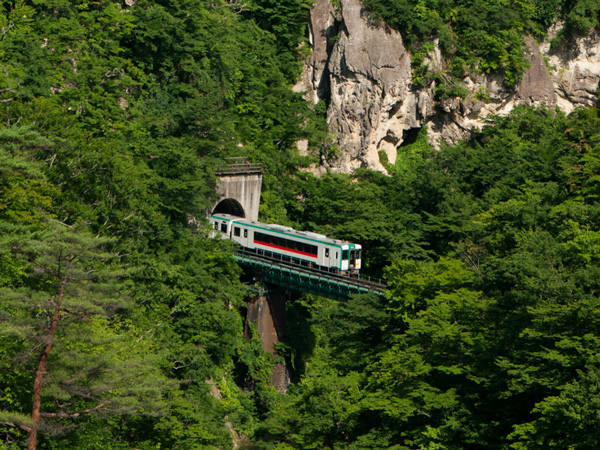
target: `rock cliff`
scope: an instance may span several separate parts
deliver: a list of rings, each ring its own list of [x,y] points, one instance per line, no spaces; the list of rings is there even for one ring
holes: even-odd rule
[[[416,88],[413,84],[411,69],[411,56],[405,47],[400,34],[381,23],[374,22],[359,0],[342,0],[337,8],[328,0],[317,0],[311,12],[310,35],[313,52],[306,62],[302,81],[295,87],[314,103],[322,99],[328,102],[327,118],[331,134],[335,137],[340,150],[337,158],[321,161],[325,167],[348,173],[360,166],[383,171],[378,152],[385,152],[389,161],[394,162],[399,148],[411,132],[427,125],[431,144],[438,147],[441,142],[455,143],[467,137],[473,129],[480,128],[489,115],[506,114],[519,104],[546,104],[570,112],[578,106],[592,106],[596,102],[600,73],[600,36],[597,32],[551,49],[550,42],[560,27],[556,26],[550,30],[548,40],[538,44],[531,36],[525,39],[529,68],[515,88],[507,89],[495,75],[470,75],[461,80],[471,93],[464,98],[450,98],[437,103],[434,98],[435,83]],[[441,53],[436,48],[426,61],[433,70],[441,72],[446,68]]]

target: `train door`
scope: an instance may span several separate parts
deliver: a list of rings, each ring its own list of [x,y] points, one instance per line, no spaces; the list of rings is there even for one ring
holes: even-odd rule
[[[342,257],[341,264],[341,271],[346,272],[344,271],[348,271],[349,267],[348,268],[349,258],[349,250],[347,249],[343,249],[341,253]]]
[[[332,255],[330,267],[334,268],[337,273],[340,269],[341,261],[341,249],[337,247],[333,247],[331,251],[332,251]]]
[[[212,227],[212,230],[210,234],[210,237],[216,238],[219,237],[218,234],[219,227],[218,223],[215,219],[211,217],[209,221]]]
[[[361,269],[362,249],[362,247],[358,246],[357,245],[355,252],[356,252],[355,257],[355,268],[357,271]]]
[[[233,240],[243,245],[242,236],[242,230],[240,224],[233,222],[232,224],[231,237]]]
[[[325,247],[324,250],[324,260],[323,265],[329,269],[333,267],[334,268],[336,267],[335,260],[335,248]]]
[[[230,231],[232,239],[237,242],[244,247],[248,247],[249,241],[248,237],[249,231],[247,227],[243,224],[239,223],[233,220],[231,226],[231,231]]]
[[[359,246],[352,245],[349,251],[349,260],[348,265],[350,272],[357,273],[361,267],[361,247]]]
[[[224,220],[220,222],[220,230],[224,237],[230,237],[229,222]]]
[[[241,233],[241,242],[244,247],[252,247],[253,230],[244,226],[242,226]]]
[[[349,269],[352,270],[356,268],[356,250],[354,249],[350,249],[349,252]]]

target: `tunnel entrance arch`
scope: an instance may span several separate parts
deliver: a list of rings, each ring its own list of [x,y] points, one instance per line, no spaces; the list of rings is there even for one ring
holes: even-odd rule
[[[246,216],[244,209],[240,203],[240,202],[235,199],[231,198],[227,198],[220,201],[212,211],[213,214],[219,213],[232,215],[245,218]]]
[[[213,204],[213,208],[207,208],[206,213],[206,217],[213,213],[225,213],[234,215],[256,221],[258,217],[262,180],[262,176],[263,170],[261,164],[254,164],[249,162],[243,158],[231,158],[227,160],[227,164],[217,169],[218,182],[216,190],[217,198]]]

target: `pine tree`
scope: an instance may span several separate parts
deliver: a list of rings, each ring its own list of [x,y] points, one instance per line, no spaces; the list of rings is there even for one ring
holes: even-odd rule
[[[143,340],[127,339],[136,333],[132,326],[119,318],[128,305],[126,286],[121,279],[124,272],[114,266],[111,254],[106,250],[111,243],[109,239],[97,237],[80,228],[51,222],[48,228],[19,248],[20,257],[30,262],[27,276],[23,278],[21,285],[3,289],[0,293],[3,299],[0,328],[0,337],[13,336],[27,353],[12,352],[13,365],[23,372],[29,373],[32,384],[31,420],[20,420],[18,414],[3,412],[0,418],[13,417],[13,422],[28,433],[28,450],[36,449],[39,430],[49,426],[52,419],[77,419],[86,415],[113,412],[121,413],[145,409],[147,413],[158,413],[162,407],[161,396],[171,385],[153,366],[149,350]],[[18,413],[23,414],[27,410],[24,406]]]

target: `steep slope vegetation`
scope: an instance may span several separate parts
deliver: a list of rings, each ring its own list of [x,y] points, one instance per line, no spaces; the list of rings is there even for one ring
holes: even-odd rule
[[[352,176],[329,175],[317,180],[307,176],[302,197],[306,199],[296,210],[299,220],[318,231],[365,242],[368,270],[383,267],[390,286],[385,299],[360,295],[345,303],[309,297],[295,303],[292,308],[295,326],[309,326],[309,332],[288,337],[289,355],[299,381],[271,414],[258,434],[264,438],[264,448],[272,448],[274,438],[282,448],[375,449],[473,448],[502,449],[595,448],[600,442],[600,437],[594,425],[599,394],[598,261],[600,237],[597,168],[600,161],[600,122],[597,109],[580,110],[568,117],[546,109],[517,108],[510,117],[499,118],[467,142],[432,152],[423,133],[405,152],[400,165],[388,167],[391,177],[364,170]]]
[[[297,169],[315,160],[298,156],[294,143],[303,138],[317,154],[344,150],[328,145],[322,105],[313,110],[290,88],[300,73],[308,2],[167,0],[111,1],[24,0],[0,4],[0,236],[0,448],[81,449],[226,449],[245,444],[240,432],[264,449],[537,448],[597,448],[598,358],[598,180],[600,123],[596,109],[578,111],[570,116],[545,109],[518,108],[509,118],[497,119],[470,141],[434,153],[423,129],[388,168],[389,176],[366,170],[349,175],[328,174],[319,179]],[[244,290],[228,244],[210,239],[202,226],[192,228],[189,221],[210,206],[215,184],[214,167],[227,156],[245,156],[266,166],[262,218],[361,242],[366,248],[366,272],[387,275],[391,289],[386,299],[360,296],[343,303],[305,296],[288,306],[288,336],[277,350],[288,360],[296,381],[287,396],[278,396],[268,384],[272,362],[256,338],[243,340]],[[451,3],[424,3],[424,17],[443,13]],[[584,8],[581,17],[588,17],[585,2],[565,3],[564,12]],[[438,28],[432,25],[423,38],[434,36]]]
[[[191,217],[201,217],[214,196],[214,168],[225,157],[243,155],[265,163],[270,174],[294,172],[298,160],[292,144],[303,136],[317,143],[313,114],[289,87],[301,67],[295,51],[302,38],[307,5],[301,2],[279,5],[193,1],[29,1],[0,3],[0,65],[3,75],[0,82],[0,158],[2,162],[0,185],[0,283],[2,290],[0,337],[0,418],[3,448],[18,448],[28,442],[41,448],[231,448],[234,437],[225,422],[247,433],[272,392],[268,387],[268,360],[254,341],[246,343],[242,336],[243,288],[228,245],[209,240],[202,227],[193,231],[188,224]],[[233,380],[250,376],[254,389],[244,394]],[[280,188],[282,180],[273,176],[266,178],[267,191]]]

